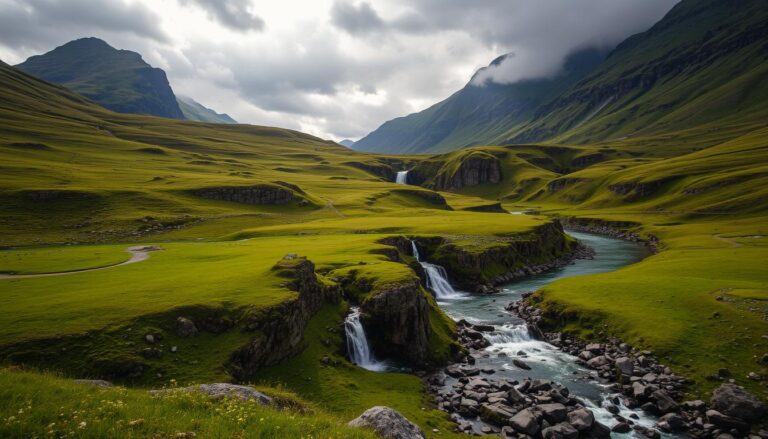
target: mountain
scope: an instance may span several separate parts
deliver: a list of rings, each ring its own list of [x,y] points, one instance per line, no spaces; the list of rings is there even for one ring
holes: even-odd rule
[[[395,153],[418,153],[444,151],[472,145],[497,143],[511,130],[529,120],[541,105],[553,98],[584,77],[604,59],[605,52],[592,48],[575,52],[567,58],[560,73],[551,78],[523,80],[510,84],[500,84],[489,82],[477,86],[472,79],[465,87],[448,98],[421,112],[389,121],[356,143],[354,148],[358,150]],[[491,66],[500,64],[509,54],[492,61]]]
[[[45,54],[31,57],[16,67],[27,73],[50,82],[62,85],[85,96],[108,109],[122,113],[144,114],[176,119],[184,119],[184,115],[169,84],[165,72],[146,63],[138,53],[126,50],[117,50],[102,40],[95,38],[85,38],[72,41]]]
[[[338,142],[338,143],[348,148],[353,148],[353,147],[356,142],[349,139],[345,139]]]
[[[177,94],[176,99],[185,119],[195,121],[213,123],[236,124],[239,123],[225,113],[218,113],[213,110],[206,107],[189,97],[178,95]]]
[[[607,58],[603,63],[582,81],[539,110],[533,120],[505,141],[518,143],[546,140],[564,143],[587,143],[636,136],[656,135],[715,123],[722,129],[722,125],[758,124],[768,119],[768,31],[768,3],[762,0],[683,0],[649,30],[626,39]]]

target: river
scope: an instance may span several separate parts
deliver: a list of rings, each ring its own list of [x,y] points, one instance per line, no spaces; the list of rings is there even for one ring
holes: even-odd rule
[[[593,372],[576,364],[576,358],[561,351],[549,343],[532,339],[529,335],[524,321],[503,309],[509,303],[521,299],[522,293],[537,290],[559,279],[576,276],[612,271],[641,260],[650,253],[644,245],[586,233],[568,232],[572,236],[596,250],[594,260],[577,260],[573,264],[502,286],[500,293],[492,295],[480,295],[460,294],[438,299],[438,303],[445,312],[455,320],[464,319],[473,324],[493,325],[496,330],[484,335],[492,344],[478,353],[475,368],[495,368],[496,372],[488,379],[518,380],[544,378],[560,383],[568,387],[572,395],[579,397],[594,411],[595,418],[609,427],[616,423],[611,413],[602,407],[603,402],[610,396],[606,390],[606,386],[597,380]],[[635,422],[645,426],[653,426],[656,420],[638,411],[632,411],[620,405],[621,416],[628,417],[633,414],[638,418]],[[532,370],[524,370],[512,365],[512,358],[521,358]],[[456,383],[456,379],[449,377],[445,384],[446,389]]]

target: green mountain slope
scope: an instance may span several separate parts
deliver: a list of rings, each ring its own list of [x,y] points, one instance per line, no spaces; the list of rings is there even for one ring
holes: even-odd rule
[[[602,65],[577,85],[540,110],[533,121],[505,140],[515,143],[550,139],[562,143],[583,143],[677,131],[715,122],[719,125],[745,125],[744,133],[768,119],[768,48],[768,4],[761,0],[732,1],[710,0],[683,0],[660,21],[646,32],[630,37],[617,47]]]
[[[212,123],[235,124],[238,123],[226,113],[218,113],[213,110],[206,107],[189,97],[177,95],[177,101],[185,119],[195,121]]]
[[[177,119],[185,119],[169,84],[165,72],[149,65],[137,53],[125,50],[117,50],[102,40],[95,38],[83,38],[68,43],[42,55],[32,57],[17,66],[21,70],[47,81],[63,85],[91,99],[104,107],[120,113],[144,114]]]
[[[481,144],[494,144],[508,132],[531,118],[538,107],[556,96],[590,72],[603,58],[604,54],[595,48],[576,52],[568,58],[561,73],[553,78],[521,81],[506,85],[491,83],[479,86],[470,81],[464,88],[445,100],[421,112],[389,121],[354,144],[356,150],[395,153],[418,153],[446,151],[462,147]],[[495,59],[491,65],[500,64],[506,55]]]

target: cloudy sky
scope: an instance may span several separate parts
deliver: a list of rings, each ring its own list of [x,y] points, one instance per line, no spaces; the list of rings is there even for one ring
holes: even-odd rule
[[[240,122],[294,128],[333,140],[362,137],[389,119],[424,109],[463,87],[475,71],[503,53],[515,53],[497,68],[483,73],[483,80],[504,83],[556,74],[567,53],[588,46],[613,46],[631,34],[645,30],[666,13],[678,0],[312,0],[0,0],[0,59],[14,65],[32,55],[43,53],[77,37],[97,36],[117,48],[138,51],[148,63],[165,70],[176,93],[187,95],[220,112],[227,112]]]

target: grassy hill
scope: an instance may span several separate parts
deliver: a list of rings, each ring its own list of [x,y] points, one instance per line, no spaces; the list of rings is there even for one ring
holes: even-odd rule
[[[149,66],[138,53],[125,50],[117,50],[102,40],[95,38],[82,38],[63,45],[45,54],[34,56],[17,66],[21,70],[47,81],[62,85],[83,95],[103,106],[116,112],[152,115],[177,119],[185,119],[163,70]]]
[[[104,267],[127,260],[126,248],[137,243],[162,248],[140,263],[67,276],[0,279],[0,320],[6,329],[0,337],[2,361],[54,370],[68,376],[109,376],[135,387],[162,387],[172,379],[181,384],[231,380],[232,354],[255,336],[244,327],[248,319],[267,316],[297,299],[274,266],[288,252],[305,256],[314,263],[318,282],[330,289],[359,275],[371,291],[359,297],[370,297],[391,286],[415,281],[415,274],[406,261],[397,262],[383,239],[403,236],[440,237],[471,253],[518,239],[551,221],[540,217],[519,217],[463,210],[488,203],[481,198],[393,184],[394,173],[415,159],[408,157],[386,157],[353,152],[337,144],[294,131],[264,127],[197,123],[112,112],[62,87],[52,85],[3,64],[0,68],[1,165],[0,272],[43,273]],[[316,430],[342,435],[339,419],[350,420],[372,405],[390,405],[438,437],[452,437],[448,416],[425,401],[420,378],[400,373],[376,374],[349,364],[342,352],[343,335],[338,332],[350,302],[326,303],[308,324],[300,355],[249,378],[269,388],[284,386],[322,407],[314,419],[323,425]],[[416,289],[429,303],[429,356],[445,356],[451,345],[451,325],[426,292]],[[173,322],[181,314],[237,327],[221,333],[206,331],[191,340],[174,335]],[[30,391],[46,380],[73,401],[80,394],[73,386],[34,375],[8,377],[17,383],[10,392]],[[170,424],[146,423],[153,432],[168,428],[208,431],[183,417]],[[162,355],[155,358],[143,335],[162,334]],[[130,390],[131,400],[150,409],[155,403]],[[253,430],[268,437],[269,424]],[[319,367],[324,356],[335,366]],[[31,427],[11,425],[6,433]],[[142,374],[131,376],[136,365],[141,365]],[[3,415],[16,407],[12,404],[2,407]]]
[[[729,125],[741,125],[746,133],[750,128],[747,123],[758,124],[768,116],[764,102],[768,94],[767,69],[765,45],[768,40],[768,8],[759,0],[736,2],[709,0],[684,0],[675,6],[665,17],[646,32],[630,37],[618,46],[603,63],[582,81],[542,108],[528,125],[508,134],[507,140],[516,143],[548,139],[563,143],[590,143],[627,137],[646,136],[698,127],[714,122],[717,130]]]

